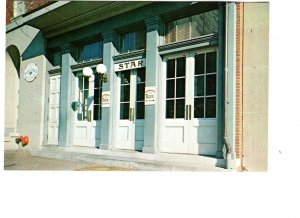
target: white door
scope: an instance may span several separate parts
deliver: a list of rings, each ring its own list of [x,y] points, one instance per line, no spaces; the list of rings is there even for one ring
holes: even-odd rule
[[[100,145],[101,135],[101,106],[102,84],[99,74],[95,74],[95,77],[86,77],[81,74],[77,74],[76,79],[76,87],[77,89],[76,93],[77,101],[77,116],[75,119],[75,131],[74,136],[75,138],[74,143],[75,145],[92,147],[96,147]]]
[[[50,76],[49,81],[49,105],[48,124],[48,144],[58,145],[58,137],[59,117],[59,109],[60,89],[60,75],[56,75],[54,76]]]
[[[188,52],[180,54],[172,55],[165,57],[163,61],[163,73],[162,78],[165,80],[163,90],[165,90],[164,97],[164,103],[161,110],[165,113],[162,123],[163,128],[162,139],[160,147],[160,152],[183,153],[210,155],[215,155],[217,150],[216,139],[216,125],[217,79],[217,49],[208,50],[195,52]]]
[[[117,132],[117,141],[116,148],[120,149],[137,150],[142,150],[144,143],[144,124],[145,108],[144,104],[145,82],[145,68],[141,68],[132,70],[122,71],[118,73],[118,85],[119,89],[118,93],[119,105],[119,116]]]

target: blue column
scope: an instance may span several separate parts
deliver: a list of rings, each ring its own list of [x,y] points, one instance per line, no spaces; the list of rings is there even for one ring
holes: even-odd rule
[[[74,83],[75,77],[71,70],[70,66],[75,63],[74,59],[72,56],[73,47],[69,42],[61,47],[62,51],[62,70],[60,84],[60,97],[59,120],[58,146],[69,146],[73,145],[74,117],[75,117],[74,113],[75,113],[72,109],[72,103],[74,100]]]
[[[105,64],[107,68],[107,73],[108,79],[107,83],[103,83],[103,87],[102,91],[110,91],[110,107],[102,108],[101,132],[101,142],[100,149],[111,149],[113,138],[113,131],[115,132],[113,123],[116,116],[113,116],[114,110],[115,112],[113,105],[116,105],[115,100],[114,94],[115,87],[116,76],[113,69],[113,61],[112,57],[116,54],[116,32],[112,30],[108,30],[102,34],[104,40],[103,57],[103,64]]]
[[[155,15],[145,20],[146,25],[147,29],[146,56],[146,87],[152,86],[156,86],[156,104],[152,105],[145,105],[144,136],[144,143],[143,152],[150,153],[156,153],[158,150],[158,140],[157,136],[158,122],[158,76],[160,69],[161,64],[161,60],[160,56],[158,52],[158,48],[160,39],[160,28],[161,20],[159,16]]]

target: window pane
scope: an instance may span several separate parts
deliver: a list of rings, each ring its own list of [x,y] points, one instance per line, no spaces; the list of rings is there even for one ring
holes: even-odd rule
[[[136,49],[143,49],[147,46],[145,46],[146,42],[146,34],[145,30],[139,30],[137,31],[136,32]]]
[[[84,87],[82,88],[87,89],[89,88],[89,84],[88,77],[83,77],[84,79]]]
[[[204,116],[204,98],[194,98],[194,118],[203,118]]]
[[[176,99],[176,118],[184,118],[184,114],[185,100],[183,99]]]
[[[204,76],[196,76],[194,80],[194,96],[204,96]]]
[[[204,59],[205,55],[203,54],[198,54],[200,55],[195,55],[195,75],[204,74]]]
[[[209,73],[216,72],[216,52],[209,52],[211,53],[207,53],[206,56],[206,73]]]
[[[177,61],[176,76],[177,77],[185,76],[185,59],[186,61],[185,57],[180,58],[176,59]]]
[[[137,84],[137,101],[142,101],[144,100],[145,90],[145,83],[141,83],[143,84]]]
[[[177,41],[185,40],[189,38],[189,17],[185,18],[184,18],[177,20],[177,38],[176,42]]]
[[[177,99],[179,97],[185,97],[185,78],[181,78],[183,79],[177,79],[176,82],[176,95]]]
[[[128,85],[124,86],[121,86],[121,94],[120,98],[121,96],[120,100],[121,102],[125,102],[129,101],[130,97],[130,86]]]
[[[173,78],[176,76],[174,75],[175,69],[175,59],[171,59],[173,60],[168,60],[167,63],[167,78]]]
[[[129,103],[120,103],[120,119],[129,119]]]
[[[218,10],[212,10],[214,11],[210,11],[203,14],[204,16],[204,33],[205,35],[215,33],[219,32],[218,31]]]
[[[175,80],[173,79],[169,80],[167,80],[167,98],[174,98],[174,92]]]
[[[176,32],[175,34],[176,28],[176,21],[171,21],[167,23],[166,26],[166,43],[168,43],[175,42],[176,40]]]
[[[121,82],[122,86],[124,84],[130,84],[130,71],[123,71],[121,74]]]
[[[99,42],[95,42],[97,43],[92,44],[92,59],[96,59],[99,58],[100,54],[99,46]]]
[[[203,28],[204,23],[203,18],[203,14],[200,14],[192,16],[191,31],[191,38],[193,38],[198,37],[204,35],[203,29],[204,27]]]
[[[144,107],[144,102],[137,102],[136,107],[137,108],[136,111],[136,119],[144,119],[144,111],[145,105]]]
[[[145,76],[146,72],[145,74],[145,68],[138,68],[137,73],[137,81],[138,83],[145,82]]]
[[[166,103],[166,118],[174,118],[174,100],[167,100]]]
[[[206,95],[215,95],[216,93],[216,76],[215,74],[213,75],[207,75],[206,78]]]
[[[212,118],[216,117],[216,97],[209,97],[207,98],[206,99],[206,110],[205,115],[206,113],[206,118]]]

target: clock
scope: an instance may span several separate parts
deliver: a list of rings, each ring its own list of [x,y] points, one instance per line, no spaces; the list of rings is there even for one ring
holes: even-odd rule
[[[38,68],[36,64],[32,63],[31,63],[27,65],[24,71],[24,77],[27,82],[29,82],[33,81],[36,77],[38,73]]]

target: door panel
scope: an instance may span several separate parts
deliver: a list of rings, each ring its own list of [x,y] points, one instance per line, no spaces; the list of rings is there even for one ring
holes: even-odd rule
[[[50,76],[49,81],[49,106],[48,125],[48,144],[53,144],[57,145],[58,143],[58,137],[59,117],[59,108],[60,88],[60,75],[55,75],[57,76]]]

